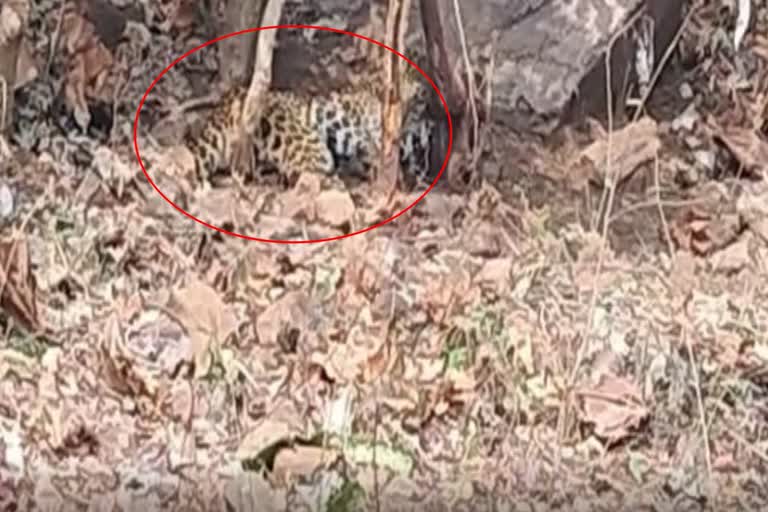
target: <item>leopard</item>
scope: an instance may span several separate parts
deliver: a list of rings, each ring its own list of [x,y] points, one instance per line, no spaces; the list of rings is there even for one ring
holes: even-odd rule
[[[349,167],[370,171],[379,152],[382,135],[382,81],[373,73],[370,79],[321,94],[313,94],[290,90],[268,89],[257,115],[243,124],[257,161],[274,166],[290,183],[306,172],[329,176],[343,174]],[[214,186],[214,175],[222,171],[236,174],[242,170],[233,168],[232,162],[239,125],[248,90],[246,86],[238,85],[228,90],[222,97],[219,107],[213,111],[199,135],[193,137],[188,130],[184,137],[184,144],[194,157],[196,179],[206,186]],[[398,143],[400,165],[408,183],[427,182],[430,177],[428,161],[434,123],[427,113],[430,86],[413,66],[405,66],[401,81],[402,113]]]

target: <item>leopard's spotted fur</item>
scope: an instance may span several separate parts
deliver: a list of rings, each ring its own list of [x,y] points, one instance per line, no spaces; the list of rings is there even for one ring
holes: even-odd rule
[[[382,103],[379,85],[373,79],[364,83],[322,95],[301,94],[291,91],[268,90],[261,109],[253,122],[246,123],[258,160],[273,164],[285,175],[290,177],[309,172],[327,174],[338,172],[342,163],[351,161],[370,170],[382,136],[381,118]],[[247,92],[246,87],[235,87],[226,94],[198,137],[186,136],[185,143],[194,156],[198,179],[209,183],[216,170],[229,168],[233,154],[234,138]],[[412,69],[405,73],[402,90],[404,100],[400,139],[400,161],[406,173],[421,179],[426,178],[429,141],[433,125],[426,115],[426,96],[428,92],[419,73]]]

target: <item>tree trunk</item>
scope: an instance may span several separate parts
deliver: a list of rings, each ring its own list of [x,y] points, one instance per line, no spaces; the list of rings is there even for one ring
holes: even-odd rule
[[[384,81],[386,85],[383,97],[382,124],[382,134],[379,169],[377,175],[377,188],[388,197],[397,187],[399,172],[398,145],[395,140],[399,135],[400,122],[402,106],[400,102],[400,93],[399,82],[402,70],[400,63],[401,59],[390,52],[384,52]],[[407,0],[389,0],[386,17],[385,32],[385,44],[391,47],[398,48],[398,42],[403,40],[404,33],[407,29],[407,22],[408,8],[411,3]]]
[[[466,73],[459,35],[458,24],[451,0],[421,0],[421,12],[429,65],[426,71],[435,82],[446,100],[452,118],[454,133],[451,159],[441,180],[451,182],[455,181],[470,153],[469,140],[471,126],[466,114],[469,96],[465,82]],[[449,142],[449,133],[442,104],[438,102],[431,105],[430,114],[438,121],[430,150],[430,167],[437,170],[442,166]]]
[[[241,118],[240,135],[239,140],[234,149],[234,160],[233,165],[246,166],[252,172],[256,164],[253,160],[250,138],[252,134],[248,127],[261,109],[264,97],[272,82],[272,64],[277,33],[275,29],[259,32],[255,47],[251,44],[253,58],[251,60],[251,79]],[[281,16],[284,0],[262,0],[261,5],[252,7],[259,8],[259,23],[268,26],[278,25]],[[245,0],[244,3],[249,3],[249,0]],[[250,0],[251,4],[255,0]]]
[[[222,59],[221,76],[224,82],[229,84],[234,83],[246,84],[252,75],[258,38],[261,32],[254,32],[230,38],[220,42]],[[221,29],[220,35],[261,26],[265,8],[268,0],[230,0],[227,6]]]

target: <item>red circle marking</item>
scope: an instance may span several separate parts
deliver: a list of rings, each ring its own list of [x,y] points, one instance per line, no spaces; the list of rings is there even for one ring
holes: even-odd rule
[[[328,27],[296,24],[288,24],[247,29],[220,36],[191,49],[168,65],[153,81],[144,94],[137,109],[133,129],[133,140],[135,153],[142,171],[151,185],[160,195],[164,199],[179,212],[191,219],[209,228],[228,235],[243,239],[268,243],[291,244],[305,244],[326,242],[344,239],[370,231],[389,223],[407,212],[419,202],[433,189],[445,170],[450,156],[453,139],[453,127],[449,109],[446,101],[442,94],[430,77],[412,61],[396,50],[374,39],[352,32]],[[137,134],[140,112],[150,92],[158,82],[171,68],[190,55],[199,50],[222,40],[239,35],[264,30],[285,28],[322,30],[352,36],[377,45],[394,53],[414,67],[430,84],[437,94],[442,103],[445,110],[449,132],[448,146],[442,166],[438,174],[427,190],[422,193],[416,200],[407,207],[386,219],[366,228],[350,233],[333,237],[311,240],[275,240],[249,236],[229,231],[204,221],[196,217],[177,205],[160,190],[149,175],[141,158],[137,138]]]

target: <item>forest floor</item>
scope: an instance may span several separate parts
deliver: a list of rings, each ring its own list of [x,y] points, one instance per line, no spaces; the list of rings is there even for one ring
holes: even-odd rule
[[[0,511],[53,507],[59,510],[375,510],[764,510],[768,504],[768,192],[764,177],[767,161],[768,48],[766,7],[760,7],[739,53],[718,35],[734,14],[703,2],[684,26],[678,57],[670,61],[644,116],[609,133],[599,128],[563,132],[556,143],[522,142],[495,125],[485,132],[479,184],[458,193],[438,186],[405,215],[373,231],[328,243],[287,245],[254,242],[216,232],[179,213],[151,187],[136,161],[131,133],[139,101],[152,79],[176,56],[206,40],[185,35],[196,19],[186,11],[162,13],[167,4],[114,0],[122,38],[55,0],[32,2],[22,77],[36,75],[17,90],[15,130],[0,142],[0,267],[4,269],[0,299]],[[362,183],[357,190],[321,192],[313,180],[273,196],[303,212],[305,221],[254,214],[266,197],[234,184],[200,193],[164,169],[145,162],[158,187],[170,197],[182,197],[189,212],[215,225],[256,237],[314,238],[361,229],[411,204],[421,193],[398,193],[386,216]],[[221,54],[210,51],[185,60],[159,82],[141,111],[139,145],[149,153],[189,124],[180,105],[212,88]],[[290,20],[357,30],[360,1],[326,2],[331,14],[288,1]],[[619,179],[615,191],[606,186],[605,155],[609,144]],[[295,32],[307,45],[335,44],[332,36]],[[284,80],[301,60],[281,58]]]

